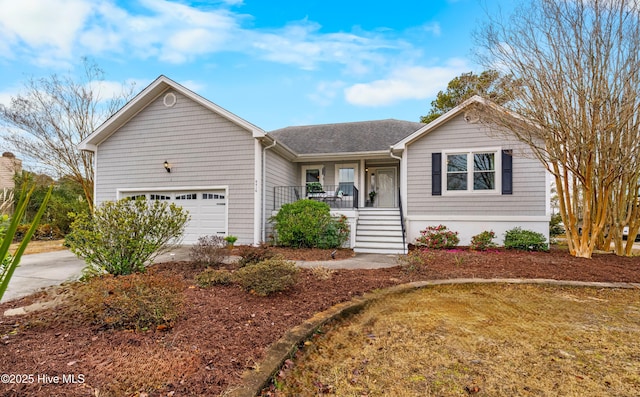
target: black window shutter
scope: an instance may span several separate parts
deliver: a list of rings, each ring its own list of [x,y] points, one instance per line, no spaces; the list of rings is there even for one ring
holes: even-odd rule
[[[442,153],[432,153],[432,195],[442,195]]]
[[[513,186],[512,181],[513,177],[512,160],[512,150],[502,150],[502,194],[509,195],[513,193]]]

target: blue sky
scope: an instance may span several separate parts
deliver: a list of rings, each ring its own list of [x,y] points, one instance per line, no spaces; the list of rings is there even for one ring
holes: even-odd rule
[[[126,1],[74,0],[0,0],[0,103],[8,104],[9,97],[18,93],[27,78],[79,72],[82,56],[93,59],[106,73],[105,93],[124,82],[135,82],[138,92],[162,73],[206,98],[267,131],[288,126],[394,118],[415,121],[428,112],[430,103],[452,78],[468,71],[480,72],[482,68],[474,62],[472,32],[500,3],[509,5],[510,1],[455,0],[405,0],[383,1],[341,0],[242,0],[196,1],[136,0]]]

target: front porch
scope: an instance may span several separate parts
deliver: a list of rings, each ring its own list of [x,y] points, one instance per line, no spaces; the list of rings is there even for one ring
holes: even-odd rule
[[[312,199],[325,202],[335,209],[354,209],[366,207],[381,208],[398,208],[400,205],[398,193],[400,184],[400,161],[387,157],[345,160],[341,161],[330,160],[307,162],[302,162],[297,165],[291,180],[293,186],[275,186],[273,193],[273,210],[278,210],[281,205],[303,199]]]
[[[343,214],[347,217],[352,231],[349,246],[358,252],[372,252],[390,254],[406,253],[405,230],[401,207],[400,188],[400,162],[387,155],[378,158],[354,159],[340,161],[326,159],[299,163],[291,181],[300,181],[298,185],[284,186],[273,186],[271,215],[276,214],[283,205],[305,199],[327,203],[335,217]]]
[[[327,203],[335,216],[343,215],[347,217],[352,232],[349,245],[355,252],[387,254],[403,254],[407,252],[406,235],[400,200],[399,191],[395,192],[398,196],[394,202],[399,204],[394,207],[374,207],[370,201],[365,201],[366,207],[359,206],[361,202],[359,190],[354,185],[316,185],[311,183],[304,186],[278,186],[274,188],[273,216],[283,205],[304,199],[314,200]]]
[[[359,191],[355,186],[346,184],[334,185],[322,185],[318,183],[314,184],[310,183],[305,186],[278,186],[274,187],[274,196],[273,211],[278,211],[282,205],[294,202],[303,199],[309,199],[327,203],[331,209],[358,209],[360,200]]]

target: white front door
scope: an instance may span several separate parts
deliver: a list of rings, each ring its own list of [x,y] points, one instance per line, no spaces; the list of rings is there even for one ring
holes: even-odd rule
[[[391,208],[396,207],[397,184],[396,171],[396,167],[391,167],[387,168],[378,168],[376,171],[376,197],[374,201],[374,207]]]

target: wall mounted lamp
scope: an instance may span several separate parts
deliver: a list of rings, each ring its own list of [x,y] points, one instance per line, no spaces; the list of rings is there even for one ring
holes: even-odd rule
[[[171,164],[166,161],[165,161],[163,165],[164,165],[164,167],[169,174],[171,171]]]

